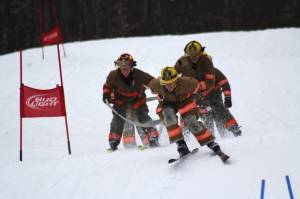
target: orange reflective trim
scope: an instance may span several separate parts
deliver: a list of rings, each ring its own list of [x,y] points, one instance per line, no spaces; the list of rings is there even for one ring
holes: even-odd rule
[[[229,90],[224,90],[223,92],[225,96],[231,96],[231,91]]]
[[[109,134],[109,140],[121,140],[121,135],[111,132]]]
[[[192,102],[183,107],[179,109],[178,108],[178,112],[181,114],[184,114],[193,109],[197,107],[197,105],[195,101]]]
[[[200,84],[199,82],[201,90],[206,90],[207,89],[205,81],[200,81]]]
[[[224,79],[220,81],[217,83],[220,87],[221,86],[225,84],[229,82],[228,81],[227,79]]]
[[[135,91],[136,92],[128,92],[120,90],[117,91],[117,92],[124,96],[129,97],[136,97],[140,94],[139,93]]]
[[[142,141],[143,145],[148,145],[149,144],[149,140],[148,137],[145,137]]]
[[[214,80],[215,78],[214,74],[205,74],[205,79],[210,80]]]
[[[146,98],[143,98],[141,99],[132,105],[133,110],[134,109],[137,109],[142,105],[146,103]]]
[[[233,118],[230,119],[226,122],[224,126],[226,129],[234,125],[237,125],[237,123],[235,119]]]
[[[135,143],[135,136],[130,136],[126,137],[123,137],[123,142],[124,144]]]
[[[170,138],[175,137],[181,134],[181,128],[179,127],[176,128],[171,130],[168,130],[168,135]]]
[[[162,107],[157,107],[156,112],[156,113],[160,113],[162,111]]]
[[[196,139],[201,142],[202,141],[206,140],[207,138],[212,137],[212,136],[211,132],[207,129],[203,129],[205,130],[202,130],[200,135],[196,136]]]

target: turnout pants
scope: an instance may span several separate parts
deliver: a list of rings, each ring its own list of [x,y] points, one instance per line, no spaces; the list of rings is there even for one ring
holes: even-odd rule
[[[237,122],[227,107],[224,105],[221,93],[216,93],[216,94],[209,96],[205,103],[204,104],[200,104],[200,107],[203,107],[203,109],[200,108],[200,117],[203,121],[205,126],[214,134],[214,124],[215,124],[218,131],[221,136],[225,136],[226,130],[230,131],[232,127],[237,126],[238,126]]]
[[[113,108],[121,115],[125,117],[126,117],[126,113],[130,112],[132,118],[131,119],[138,122],[143,123],[148,122],[152,120],[148,113],[150,113],[146,104],[143,105],[141,105],[138,109],[134,109],[130,106],[122,105],[124,106],[118,106],[114,105]],[[128,130],[128,126],[132,129],[132,125],[127,123],[125,124],[125,120],[124,120],[120,117],[114,113],[113,114],[113,118],[111,122],[110,128],[109,139],[109,143],[111,144],[113,143],[119,145],[119,144],[121,140],[124,128],[125,126]],[[151,139],[158,139],[158,131],[153,127],[143,128],[145,127],[137,127],[137,129],[138,133],[141,138],[143,144],[147,145]]]
[[[203,123],[197,120],[197,116],[195,114],[195,107],[181,115],[182,120],[183,119],[186,126],[192,133],[195,137],[201,146],[205,145],[214,141],[214,137],[208,129],[204,127]],[[183,139],[182,129],[178,124],[178,119],[176,115],[177,111],[178,111],[176,107],[169,105],[165,105],[161,107],[161,111],[159,114],[165,125],[167,129],[170,143],[173,143]]]

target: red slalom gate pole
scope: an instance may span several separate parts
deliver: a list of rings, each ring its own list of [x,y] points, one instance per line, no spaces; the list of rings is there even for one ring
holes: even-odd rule
[[[39,25],[40,36],[40,40],[42,52],[42,58],[44,61],[44,50],[43,45],[41,41],[41,37],[43,32],[44,27],[43,29],[43,19],[42,12],[43,14],[42,9],[42,7],[41,4],[38,10]]]
[[[20,49],[20,151],[19,158],[20,156],[20,161],[22,161],[22,150],[23,146],[21,145],[23,145],[22,140],[22,93],[21,91],[23,82],[22,84],[22,49]]]
[[[64,93],[63,80],[62,73],[61,64],[60,53],[59,44],[57,44],[58,60],[59,64],[60,80],[62,88],[63,94],[64,107],[65,107],[65,100]],[[70,155],[71,153],[71,148],[70,143],[69,132],[67,119],[67,115],[66,108],[65,109],[65,117],[64,115],[65,121],[66,131],[67,137],[68,151]]]
[[[61,42],[63,50],[64,56],[65,58],[66,56],[66,55],[63,43],[63,37],[61,31],[61,25],[56,12],[56,8],[53,0],[51,2],[52,11],[52,15],[54,16],[56,23],[56,24],[59,28],[61,35],[62,42],[61,40]]]

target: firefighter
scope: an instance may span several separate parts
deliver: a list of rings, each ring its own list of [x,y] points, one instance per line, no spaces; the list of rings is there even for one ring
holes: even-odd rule
[[[199,82],[195,79],[191,77],[180,77],[174,67],[167,66],[161,70],[161,76],[157,79],[153,79],[150,83],[150,87],[152,92],[158,96],[159,100],[159,104],[157,108],[157,113],[160,117],[166,127],[168,134],[170,143],[177,143],[177,150],[180,156],[183,156],[189,153],[190,151],[186,143],[183,138],[182,129],[178,124],[178,119],[176,115],[178,112],[184,121],[186,125],[189,130],[195,137],[201,146],[205,145],[212,149],[216,154],[220,154],[221,152],[220,146],[214,141],[215,139],[209,129],[205,128],[202,122],[198,121],[198,113],[199,113],[195,98],[196,95],[199,91]]]
[[[145,91],[150,82],[154,77],[147,73],[135,68],[136,62],[131,55],[127,53],[122,53],[114,63],[117,69],[111,71],[107,77],[105,84],[103,86],[103,101],[104,103],[108,102],[113,104],[113,108],[122,116],[126,117],[126,113],[128,109],[132,112],[132,114],[137,121],[141,123],[148,122],[152,120],[148,113],[149,113],[148,107],[146,103],[146,96]],[[111,122],[109,136],[109,141],[110,149],[113,151],[117,150],[121,140],[125,121],[120,117],[113,112],[113,117]],[[148,145],[152,147],[159,146],[158,137],[159,137],[158,132],[154,127],[145,128],[139,127],[137,129],[140,136],[144,145]]]
[[[214,103],[213,96],[218,95],[213,91],[220,89],[220,88],[216,82],[216,71],[218,74],[218,82],[219,84],[225,81],[220,82],[223,74],[220,74],[220,71],[215,69],[212,61],[212,57],[205,52],[205,48],[197,41],[193,40],[193,41],[188,42],[184,48],[185,55],[178,59],[175,65],[175,69],[183,76],[188,76],[196,78],[200,83],[200,93],[197,97],[197,103],[200,108],[200,112],[205,125],[214,133],[214,127],[213,123],[215,119],[215,122],[220,134],[223,134],[225,128],[230,131],[236,136],[241,135],[241,131],[236,121],[232,115],[229,111],[223,104],[222,98],[223,97],[219,96],[219,103]],[[226,91],[225,98],[225,104],[230,105],[231,101],[231,97],[228,95],[228,91]],[[212,93],[212,97],[206,97],[207,93]],[[212,103],[215,105],[208,106]],[[226,84],[224,88],[226,90]],[[215,90],[215,86],[218,87]]]
[[[185,55],[179,58],[176,62],[175,66],[174,66],[177,72],[181,74],[183,76],[187,76],[192,77],[200,81],[200,86],[201,92],[203,92],[211,90],[214,86],[215,77],[215,73],[214,66],[211,59],[207,55],[204,50],[205,50],[205,47],[201,47],[203,46],[197,41],[191,41],[186,45],[184,49]]]

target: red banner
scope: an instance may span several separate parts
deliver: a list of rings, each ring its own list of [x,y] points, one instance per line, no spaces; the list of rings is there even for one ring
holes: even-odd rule
[[[31,88],[22,84],[21,87],[21,117],[25,118],[36,117],[51,117],[64,116],[66,115],[64,99],[63,88],[62,86],[58,86],[54,89],[42,90]]]
[[[49,45],[62,43],[62,35],[60,29],[60,27],[59,26],[55,26],[50,32],[42,33],[41,34],[41,39],[40,37],[41,43],[44,46]]]

